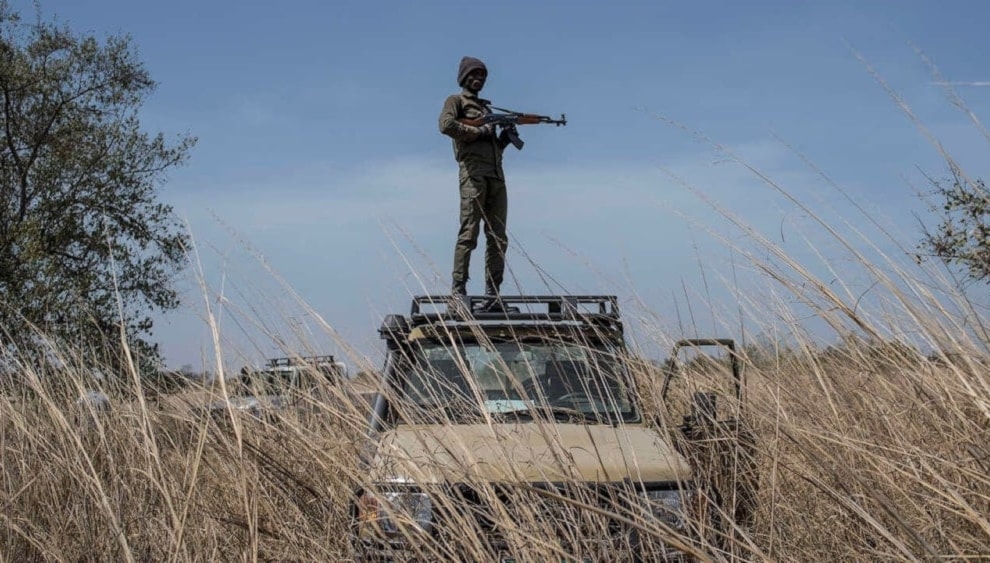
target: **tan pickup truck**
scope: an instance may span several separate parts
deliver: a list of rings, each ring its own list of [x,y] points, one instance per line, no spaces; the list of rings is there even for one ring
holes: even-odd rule
[[[414,296],[410,315],[387,315],[379,331],[388,349],[379,391],[373,403],[366,475],[351,504],[352,526],[351,541],[357,561],[421,560],[556,561],[690,560],[716,545],[706,527],[720,526],[710,471],[698,471],[695,465],[709,454],[695,455],[691,445],[736,432],[735,421],[719,421],[712,393],[695,393],[682,420],[669,425],[661,412],[644,412],[633,362],[628,354],[616,296],[502,296],[499,308],[471,313],[484,298],[472,295],[451,303],[448,296]],[[730,389],[739,397],[741,377],[732,340],[682,341],[678,346],[723,345],[731,354]],[[664,398],[676,384],[677,362],[653,370]]]

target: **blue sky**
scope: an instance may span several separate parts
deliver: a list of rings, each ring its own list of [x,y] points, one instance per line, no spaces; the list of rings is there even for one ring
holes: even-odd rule
[[[698,196],[712,198],[803,261],[827,263],[843,276],[843,256],[801,211],[691,132],[699,132],[778,180],[786,190],[832,222],[862,225],[867,219],[802,161],[802,155],[838,183],[856,203],[910,247],[921,237],[914,213],[928,213],[917,192],[927,190],[922,172],[943,178],[947,171],[938,153],[877,83],[861,55],[973,176],[982,176],[986,143],[964,113],[954,107],[915,48],[922,50],[950,82],[990,81],[985,2],[860,1],[532,2],[467,3],[440,1],[152,2],[47,0],[41,13],[94,34],[129,33],[159,87],[141,111],[147,129],[199,136],[188,165],[173,171],[161,194],[192,227],[203,277],[180,279],[186,301],[181,309],[157,320],[156,334],[170,366],[213,364],[210,333],[202,318],[206,301],[220,318],[226,360],[233,366],[281,353],[268,333],[279,333],[290,347],[304,340],[313,351],[376,359],[381,314],[407,310],[410,293],[446,292],[457,219],[456,169],[449,140],[436,131],[442,99],[456,91],[456,67],[463,54],[483,58],[491,74],[483,95],[505,108],[569,117],[567,127],[524,127],[525,150],[507,149],[505,164],[509,190],[510,290],[614,293],[677,327],[688,309],[704,308],[703,282],[731,278],[737,257],[710,235],[740,236]],[[990,88],[961,85],[956,91],[977,115],[985,115]],[[475,254],[471,291],[481,292],[481,248]],[[702,331],[732,333],[732,327],[698,318]],[[30,15],[31,2],[12,2]],[[849,268],[850,284],[861,274]]]

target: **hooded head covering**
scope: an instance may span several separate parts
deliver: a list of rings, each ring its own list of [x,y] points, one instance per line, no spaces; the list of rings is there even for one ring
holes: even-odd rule
[[[479,69],[487,71],[487,68],[482,61],[473,57],[465,56],[461,59],[458,71],[458,85],[462,86],[466,77],[473,71]]]

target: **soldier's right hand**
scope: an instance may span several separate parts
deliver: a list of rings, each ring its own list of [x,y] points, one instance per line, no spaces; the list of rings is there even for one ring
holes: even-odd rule
[[[487,138],[493,136],[495,132],[495,125],[490,123],[482,125],[478,127],[479,132],[478,139]]]

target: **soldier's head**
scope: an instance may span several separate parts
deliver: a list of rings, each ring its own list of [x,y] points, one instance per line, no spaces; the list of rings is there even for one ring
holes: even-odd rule
[[[480,92],[486,82],[487,76],[487,67],[482,61],[473,57],[465,56],[461,59],[458,71],[458,85],[474,93]]]

